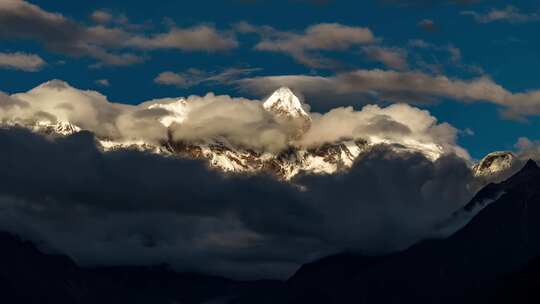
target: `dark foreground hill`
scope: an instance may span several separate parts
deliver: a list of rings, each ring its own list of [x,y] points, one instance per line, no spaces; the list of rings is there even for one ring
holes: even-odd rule
[[[501,277],[521,269],[534,258],[540,255],[540,169],[535,162],[529,161],[521,171],[506,181],[499,184],[492,184],[481,190],[464,209],[471,210],[477,204],[496,198],[469,223],[462,229],[447,239],[424,241],[402,252],[383,257],[364,257],[344,254],[326,258],[303,266],[288,282],[290,289],[288,301],[294,303],[344,303],[352,299],[356,303],[435,303],[468,302],[477,303],[486,301],[497,289],[501,289]]]
[[[346,253],[328,257],[305,265],[286,282],[272,281],[240,282],[208,275],[177,273],[166,267],[117,267],[86,269],[79,266],[66,256],[44,254],[34,245],[8,233],[0,233],[0,303],[7,303],[539,303],[540,285],[540,168],[530,160],[521,171],[503,183],[487,185],[463,210],[468,213],[480,204],[490,203],[465,227],[448,239],[424,241],[404,251],[385,256],[369,257]]]
[[[189,273],[176,273],[166,266],[146,267],[107,267],[87,269],[79,267],[68,256],[44,254],[35,245],[9,233],[0,232],[0,303],[52,303],[56,304],[71,303],[203,303],[213,300],[226,300],[235,298],[248,297],[254,293],[261,294],[270,293],[266,290],[282,290],[283,282],[275,281],[237,282],[221,277]]]

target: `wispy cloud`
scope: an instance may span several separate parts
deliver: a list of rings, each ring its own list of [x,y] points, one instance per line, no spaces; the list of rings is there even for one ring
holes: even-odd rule
[[[168,31],[159,33],[149,34],[133,32],[134,29],[125,22],[113,22],[114,26],[109,25],[110,21],[116,17],[105,11],[96,11],[91,17],[99,25],[87,26],[58,13],[49,12],[38,6],[22,0],[5,0],[0,3],[0,38],[9,39],[25,39],[38,41],[51,51],[64,54],[73,57],[91,57],[106,65],[129,65],[144,61],[144,57],[134,52],[140,50],[171,49],[186,51],[220,51],[237,47],[237,42],[232,34],[219,31],[211,25],[198,25],[185,28],[171,27]]]
[[[156,34],[149,37],[141,36],[133,36],[126,42],[126,46],[131,46],[143,49],[177,49],[185,51],[218,51],[232,49],[237,47],[238,43],[232,34],[218,32],[214,27],[206,25],[200,25],[188,28],[181,28],[173,27],[168,32]]]
[[[301,92],[313,100],[324,103],[329,101],[344,100],[350,101],[355,99],[358,103],[387,102],[403,102],[415,104],[424,103],[431,103],[444,99],[451,99],[461,102],[490,102],[501,106],[504,117],[517,120],[522,120],[529,116],[540,116],[540,91],[512,92],[485,76],[469,79],[450,78],[444,75],[433,75],[417,71],[394,71],[374,69],[375,70],[361,70],[339,73],[333,76],[291,75],[272,76],[248,78],[239,81],[240,86],[251,92],[263,95],[280,86],[289,86]]]
[[[95,10],[90,16],[90,17],[93,21],[97,23],[104,24],[108,23],[113,20],[113,16],[110,12],[103,10]]]
[[[408,55],[406,50],[401,48],[392,47],[390,48],[386,47],[374,46],[367,46],[362,48],[363,53],[370,59],[376,61],[383,63],[386,66],[393,69],[401,70],[405,70],[409,68],[407,60]]]
[[[39,56],[34,54],[30,54],[21,52],[9,53],[4,53],[0,52],[0,68],[9,69],[13,69],[25,71],[30,72],[35,72],[41,70],[47,63]]]
[[[337,63],[333,60],[324,56],[321,52],[326,51],[346,51],[351,49],[352,47],[375,43],[377,39],[369,28],[343,25],[338,23],[322,23],[309,26],[302,32],[284,31],[280,31],[270,26],[257,26],[244,22],[236,25],[236,30],[241,33],[256,33],[261,37],[261,41],[256,44],[255,49],[261,51],[276,52],[285,54],[291,56],[297,61],[309,67],[318,68],[325,68],[334,66]]]
[[[410,39],[407,46],[411,49],[411,53],[414,53],[415,63],[415,68],[437,74],[443,73],[446,66],[460,69],[465,72],[475,75],[484,75],[484,70],[479,66],[474,64],[464,63],[463,60],[462,50],[453,44],[439,45],[434,44],[421,39]],[[430,56],[425,56],[417,50],[422,50],[428,52]]]
[[[460,13],[463,15],[471,16],[479,23],[489,23],[498,21],[503,22],[503,21],[513,23],[535,22],[540,21],[540,15],[538,12],[524,13],[514,6],[509,5],[501,9],[493,8],[488,11],[484,13],[480,13],[475,11],[464,11]]]
[[[258,68],[229,68],[219,72],[209,72],[194,68],[178,73],[177,72],[167,71],[160,73],[154,80],[155,83],[163,85],[173,85],[179,87],[186,88],[203,83],[214,82],[212,83],[228,84],[241,77],[259,70]]]

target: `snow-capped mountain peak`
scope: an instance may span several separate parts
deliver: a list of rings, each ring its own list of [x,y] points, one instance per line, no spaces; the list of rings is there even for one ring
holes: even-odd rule
[[[516,156],[512,152],[506,151],[496,151],[488,154],[476,164],[473,168],[473,174],[478,177],[483,176],[490,176],[501,172],[509,168],[513,165],[516,160]]]
[[[168,127],[174,123],[182,123],[186,119],[188,110],[187,109],[187,101],[183,98],[181,98],[176,101],[171,103],[157,103],[149,106],[148,109],[162,109],[166,110],[170,113],[162,117],[158,120],[166,127]]]
[[[254,150],[234,142],[223,136],[206,137],[202,140],[192,141],[174,139],[173,124],[186,124],[190,114],[196,106],[191,99],[165,99],[150,101],[140,107],[156,110],[156,120],[168,129],[165,137],[157,141],[149,141],[142,138],[113,135],[109,137],[102,134],[95,134],[96,141],[103,151],[122,150],[139,150],[167,156],[208,160],[208,166],[225,172],[240,173],[248,173],[261,172],[270,173],[283,180],[291,180],[296,176],[303,173],[322,174],[332,174],[350,169],[360,158],[362,154],[379,144],[384,144],[395,150],[419,152],[434,161],[444,154],[445,148],[438,144],[405,138],[400,139],[380,137],[368,134],[361,138],[345,138],[311,147],[300,144],[298,140],[308,132],[313,121],[299,98],[288,87],[280,87],[261,105],[286,132],[287,147],[282,150],[273,152]],[[85,130],[93,132],[87,125],[77,119],[69,120],[70,116],[60,112],[59,119],[43,115],[32,118],[20,118],[16,116],[10,119],[0,120],[0,128],[25,127],[35,132],[47,135],[67,136]],[[509,152],[496,152],[487,156],[473,168],[475,176],[492,176],[512,166],[517,157]],[[60,89],[69,88],[67,83],[59,81],[52,81],[42,85],[50,89]]]
[[[27,125],[25,122],[17,121],[8,122],[7,125],[10,126],[19,126],[28,127],[35,132],[52,135],[56,135],[67,136],[82,131],[82,129],[76,125],[64,120],[51,121],[49,120],[39,120],[34,122]]]
[[[267,110],[277,115],[281,115],[293,118],[302,117],[310,117],[307,113],[303,108],[300,100],[292,91],[292,90],[286,87],[282,87],[277,90],[269,97],[266,100],[263,104],[263,107]]]

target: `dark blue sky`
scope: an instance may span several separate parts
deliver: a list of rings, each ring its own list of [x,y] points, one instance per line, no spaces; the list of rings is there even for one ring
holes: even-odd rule
[[[10,93],[25,91],[45,81],[56,78],[64,80],[81,89],[95,89],[108,96],[112,102],[137,103],[153,98],[207,93],[226,94],[260,98],[256,92],[243,90],[237,81],[244,77],[288,75],[318,75],[327,77],[355,70],[399,70],[399,74],[418,70],[433,77],[442,76],[467,82],[478,77],[485,77],[512,93],[531,91],[540,88],[540,81],[536,75],[540,67],[540,42],[537,37],[540,29],[539,5],[533,1],[518,1],[511,8],[503,1],[379,1],[266,1],[260,0],[200,1],[107,1],[103,0],[87,1],[33,0],[33,4],[42,12],[61,14],[65,22],[56,26],[86,28],[98,25],[89,16],[98,9],[109,14],[111,19],[101,25],[109,29],[121,29],[134,35],[150,36],[169,31],[171,27],[182,29],[205,25],[216,30],[218,34],[233,37],[238,45],[216,50],[187,50],[171,47],[140,47],[131,49],[116,42],[99,42],[99,47],[113,53],[127,52],[138,55],[143,62],[121,65],[103,64],[102,59],[68,50],[57,41],[53,44],[46,41],[56,34],[44,29],[42,34],[30,35],[24,32],[11,34],[0,31],[0,53],[13,54],[18,52],[39,55],[47,64],[33,71],[25,71],[14,67],[0,68],[1,90]],[[428,110],[441,121],[445,121],[462,130],[469,129],[460,136],[459,141],[476,159],[493,150],[512,149],[519,137],[540,139],[540,119],[521,110],[522,119],[509,119],[500,114],[505,107],[490,100],[461,100],[454,95],[442,96],[431,102],[414,103]],[[288,51],[264,51],[253,49],[264,36],[254,32],[248,33],[238,32],[238,22],[246,22],[260,30],[262,26],[269,26],[282,33],[302,35],[309,26],[324,23],[338,23],[345,26],[367,28],[372,32],[376,40],[371,46],[392,51],[406,61],[406,67],[400,67],[373,58],[361,44],[343,48],[310,48],[309,54],[340,62],[335,66],[314,66],[301,62]],[[189,85],[162,85],[153,80],[161,73],[168,71],[197,78],[188,69],[203,71],[205,79],[232,68],[237,69],[254,69],[248,74],[238,74],[227,81],[195,81]],[[337,104],[361,107],[367,101],[351,97],[346,99],[310,102],[313,111],[325,111]],[[107,79],[110,85],[105,86],[95,83],[100,79]],[[385,105],[389,101],[382,98],[375,101]],[[37,22],[33,26],[45,28]]]

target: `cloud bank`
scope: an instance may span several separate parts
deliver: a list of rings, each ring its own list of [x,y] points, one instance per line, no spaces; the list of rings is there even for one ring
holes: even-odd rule
[[[54,80],[43,84],[27,92],[9,95],[3,94],[3,100],[0,104],[0,121],[20,122],[24,124],[46,121],[50,122],[63,121],[72,123],[81,128],[93,132],[100,138],[121,141],[141,140],[152,143],[158,143],[171,139],[176,141],[197,142],[218,138],[225,138],[230,142],[239,146],[260,151],[278,152],[293,146],[307,148],[348,139],[371,139],[375,142],[390,142],[410,145],[413,141],[444,153],[456,153],[465,159],[469,158],[467,153],[457,145],[457,129],[446,123],[440,123],[427,112],[405,104],[394,105],[385,108],[373,105],[357,109],[350,107],[338,107],[326,113],[309,113],[312,118],[311,128],[300,138],[296,137],[297,132],[288,120],[279,119],[263,108],[262,101],[209,93],[204,96],[189,96],[185,98],[170,98],[145,101],[138,105],[130,105],[109,101],[107,97],[95,91],[77,89],[62,81]],[[225,79],[233,72],[224,71],[212,79]],[[163,119],[171,122],[162,124]]]
[[[327,176],[303,176],[300,182],[307,187],[302,191],[293,185],[262,176],[223,176],[217,172],[207,170],[205,165],[198,161],[165,157],[132,151],[102,152],[97,150],[92,133],[82,132],[65,138],[49,139],[22,129],[0,129],[0,163],[3,169],[0,175],[0,228],[16,231],[33,240],[40,240],[52,247],[68,254],[85,265],[151,264],[167,262],[180,271],[201,271],[241,278],[286,277],[308,260],[344,250],[353,250],[365,253],[379,253],[403,248],[422,238],[433,236],[433,227],[466,202],[473,193],[467,185],[471,178],[470,171],[463,159],[448,154],[434,162],[420,154],[405,152],[399,153],[383,145],[374,148],[346,174]]]

